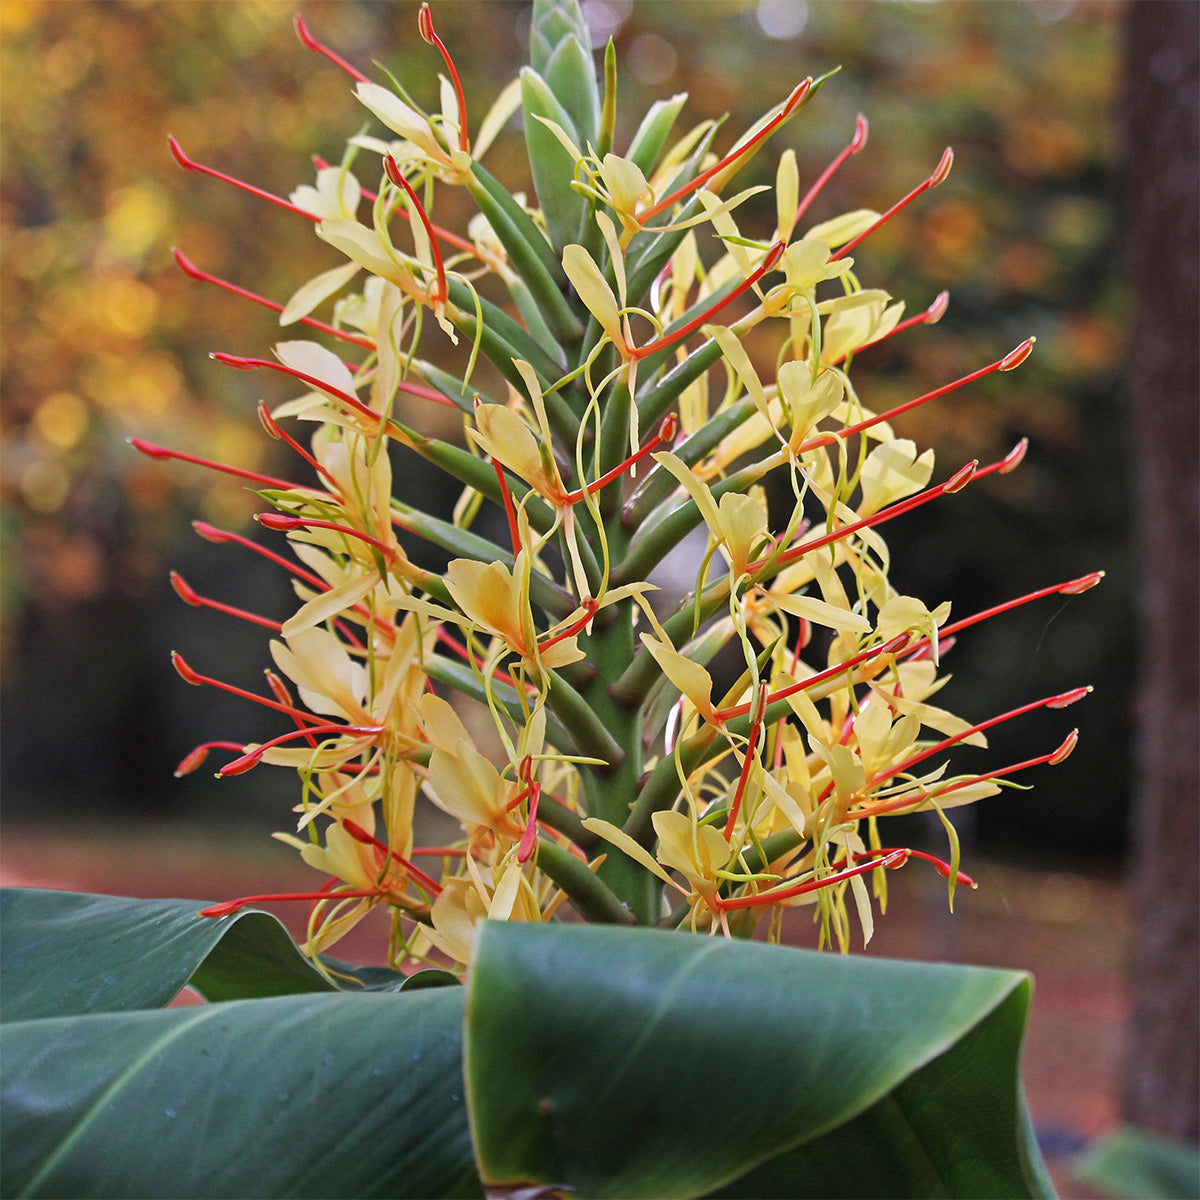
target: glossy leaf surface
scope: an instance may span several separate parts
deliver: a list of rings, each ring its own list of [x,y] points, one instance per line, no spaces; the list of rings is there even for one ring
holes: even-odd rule
[[[748,943],[647,931],[487,925],[480,937],[468,1004],[466,1054],[469,1102],[481,1173],[491,1185],[563,1185],[583,1196],[697,1197],[729,1184],[728,1195],[1048,1195],[1030,1135],[1016,1076],[1029,983],[1020,973],[831,956]]]

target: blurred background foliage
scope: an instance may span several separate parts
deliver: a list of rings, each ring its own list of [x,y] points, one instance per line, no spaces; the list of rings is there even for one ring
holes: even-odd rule
[[[311,178],[310,155],[339,159],[344,139],[365,122],[346,75],[300,46],[290,25],[298,10],[318,37],[364,70],[377,58],[432,106],[440,60],[416,35],[417,4],[264,0],[5,0],[0,7],[2,114],[0,205],[3,239],[3,788],[6,820],[208,815],[277,828],[294,799],[291,773],[262,771],[216,785],[205,770],[176,782],[170,772],[194,744],[210,739],[254,740],[278,731],[245,702],[187,687],[168,666],[172,647],[201,670],[256,688],[268,658],[261,630],[183,606],[166,581],[174,566],[200,591],[279,617],[289,611],[283,574],[236,548],[206,545],[187,526],[193,518],[244,531],[257,504],[236,482],[191,467],[152,463],[125,444],[131,435],[250,468],[295,471],[257,427],[254,402],[286,398],[285,381],[230,373],[206,358],[212,349],[259,356],[280,336],[274,314],[183,276],[170,255],[176,245],[201,267],[278,300],[337,259],[297,217],[176,167],[165,144],[170,132],[193,157],[282,195]],[[889,527],[898,586],[932,601],[952,598],[957,615],[1101,567],[1109,573],[1103,588],[1078,599],[1045,601],[970,632],[953,652],[947,704],[974,720],[1085,681],[1098,691],[1063,719],[1015,722],[992,739],[988,767],[1047,751],[1077,721],[1082,745],[1067,763],[960,816],[982,849],[1046,861],[1113,861],[1124,849],[1134,646],[1124,327],[1127,306],[1115,203],[1118,4],[1099,0],[952,3],[899,0],[584,0],[595,43],[617,39],[624,136],[652,98],[686,90],[692,122],[729,113],[724,146],[804,76],[842,67],[805,113],[774,140],[764,165],[790,144],[810,180],[850,138],[858,111],[871,119],[870,143],[831,182],[811,219],[862,206],[884,209],[930,173],[946,144],[957,154],[950,180],[903,213],[855,254],[863,278],[922,310],[943,287],[952,293],[947,317],[861,355],[855,371],[866,402],[880,410],[991,362],[1033,333],[1039,344],[1028,364],[921,409],[897,427],[938,450],[940,479],[970,458],[992,461],[1027,433],[1031,453],[1015,475],[991,478]],[[435,24],[463,73],[474,122],[523,61],[528,5],[504,0],[456,0],[435,5]],[[517,129],[488,164],[513,189],[526,187]],[[451,192],[441,192],[437,218],[456,224]]]

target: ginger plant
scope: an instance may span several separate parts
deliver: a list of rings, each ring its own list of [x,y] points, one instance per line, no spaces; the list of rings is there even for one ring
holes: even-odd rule
[[[205,524],[201,535],[269,555],[292,575],[300,607],[283,623],[199,595],[176,575],[181,597],[271,626],[274,668],[256,701],[278,712],[284,731],[262,744],[201,745],[179,768],[193,770],[214,747],[235,750],[221,776],[273,763],[299,772],[298,828],[281,836],[328,880],[309,894],[241,898],[204,910],[216,919],[254,900],[292,898],[311,903],[307,952],[318,956],[378,905],[391,909],[390,963],[400,969],[432,958],[465,969],[480,920],[552,921],[566,905],[589,921],[777,938],[787,909],[808,907],[823,945],[851,946],[853,913],[868,940],[890,869],[922,857],[955,886],[968,884],[947,810],[996,794],[1010,775],[1066,758],[1077,735],[1024,761],[977,774],[951,764],[950,750],[984,744],[986,729],[1039,708],[1065,707],[1089,691],[1084,686],[973,724],[937,706],[942,658],[971,626],[1029,600],[1091,588],[1098,572],[962,617],[893,588],[884,525],[985,476],[1017,468],[1025,443],[997,462],[943,470],[891,425],[904,412],[1025,361],[1032,339],[932,392],[880,413],[850,378],[859,353],[942,316],[945,293],[917,314],[857,275],[872,232],[951,171],[952,153],[886,212],[820,213],[823,184],[868,141],[865,119],[818,178],[802,181],[794,152],[784,148],[766,185],[738,187],[739,175],[817,108],[827,80],[806,78],[737,137],[710,120],[677,134],[686,96],[656,102],[617,153],[617,61],[610,43],[598,74],[577,5],[535,0],[531,62],[478,124],[426,4],[418,29],[445,64],[434,111],[395,82],[375,83],[296,23],[302,42],[344,70],[383,131],[351,137],[344,157],[286,198],[268,195],[170,148],[184,169],[228,180],[290,210],[330,247],[332,266],[281,304],[208,274],[178,252],[186,273],[278,310],[283,327],[304,326],[269,358],[213,355],[235,369],[280,371],[302,390],[260,418],[311,473],[304,483],[252,474],[264,528],[285,533],[292,558]],[[392,497],[392,477],[415,455],[435,465],[462,494],[449,521]],[[536,203],[498,181],[482,163],[489,145],[519,110]],[[933,811],[948,836],[947,860],[887,840],[883,817]],[[411,413],[429,403],[461,411],[461,442],[420,433]],[[459,837],[435,846],[417,844],[415,816],[430,803],[458,822]],[[437,224],[440,195],[465,188],[477,214],[457,233]],[[401,535],[422,539],[449,559],[442,573],[413,563]],[[468,731],[459,698],[483,707],[494,736],[482,749]],[[654,584],[670,555],[692,579],[680,596]],[[233,690],[174,657],[185,680]],[[137,440],[152,457],[204,460]],[[500,515],[498,542],[483,532],[488,508]]]

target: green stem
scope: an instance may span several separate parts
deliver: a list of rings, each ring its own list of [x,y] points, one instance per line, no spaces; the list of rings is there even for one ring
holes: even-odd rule
[[[537,848],[537,864],[566,894],[581,916],[594,923],[617,924],[635,924],[636,917],[614,892],[584,863],[556,844],[540,837]]]

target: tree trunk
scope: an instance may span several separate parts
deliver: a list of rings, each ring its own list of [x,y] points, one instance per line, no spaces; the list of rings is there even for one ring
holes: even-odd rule
[[[1200,915],[1198,852],[1200,845],[1200,709],[1196,703],[1200,662],[1198,467],[1200,371],[1198,293],[1198,170],[1200,6],[1189,2],[1143,0],[1128,5],[1125,23],[1125,222],[1136,313],[1127,359],[1134,420],[1141,578],[1137,769],[1132,818],[1132,896],[1133,948],[1130,970],[1132,1007],[1122,1095],[1123,1117],[1132,1125],[1196,1142],[1200,1137]]]

